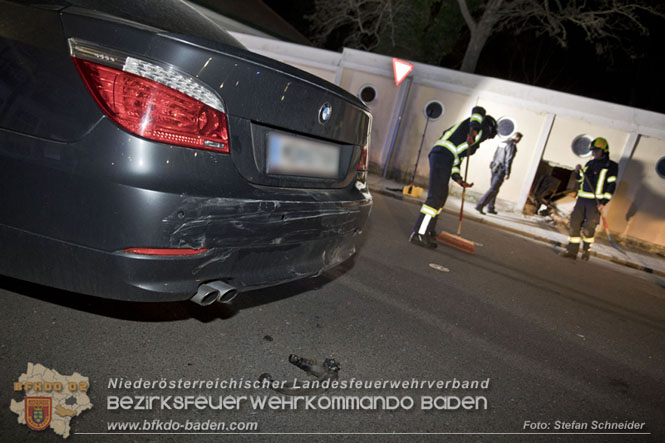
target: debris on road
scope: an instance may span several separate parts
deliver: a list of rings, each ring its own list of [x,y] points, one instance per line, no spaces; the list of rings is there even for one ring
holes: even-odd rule
[[[317,395],[325,392],[329,389],[323,386],[329,385],[329,382],[325,383],[323,382],[330,380],[330,381],[337,380],[339,371],[341,367],[338,362],[331,358],[326,358],[322,364],[318,364],[316,360],[306,359],[291,353],[289,357],[289,362],[317,379],[308,383],[308,386],[320,386],[318,387],[306,388],[302,386],[295,381],[282,387],[272,388],[276,392],[286,395]],[[270,374],[264,373],[259,377],[259,381],[268,380],[271,382],[275,381]]]

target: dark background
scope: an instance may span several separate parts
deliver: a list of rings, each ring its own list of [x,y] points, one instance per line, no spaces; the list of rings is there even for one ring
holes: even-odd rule
[[[631,35],[631,56],[618,47],[605,56],[597,55],[592,41],[588,42],[580,32],[571,27],[568,48],[561,48],[549,37],[539,37],[527,32],[517,35],[506,31],[497,33],[491,36],[484,48],[475,73],[481,75],[503,79],[657,112],[665,114],[665,89],[662,81],[665,58],[663,47],[665,40],[665,20],[654,16],[645,18],[645,25],[651,30],[648,36]],[[278,0],[263,0],[264,4],[271,8],[307,38],[311,38],[310,23],[304,17],[314,12],[314,2],[310,0],[285,2]],[[469,37],[467,28],[463,26],[463,30],[459,35],[453,52],[443,58],[439,64],[444,68],[459,69]],[[341,52],[338,39],[330,39],[322,48]],[[388,55],[409,59],[408,54],[393,54]]]

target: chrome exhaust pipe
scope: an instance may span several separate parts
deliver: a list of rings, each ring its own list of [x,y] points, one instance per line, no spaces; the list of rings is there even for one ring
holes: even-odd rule
[[[190,300],[202,306],[208,306],[215,302],[220,302],[226,304],[230,303],[237,294],[237,289],[229,285],[222,281],[213,281],[200,285],[195,295]]]

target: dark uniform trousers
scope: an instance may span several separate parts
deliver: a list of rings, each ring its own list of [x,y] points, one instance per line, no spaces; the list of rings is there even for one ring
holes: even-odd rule
[[[432,151],[428,156],[430,169],[428,195],[417,220],[414,228],[414,232],[423,235],[427,234],[436,235],[436,224],[437,218],[446,202],[448,194],[448,188],[454,161],[454,155],[446,149],[436,151]]]
[[[572,253],[577,253],[579,249],[580,243],[582,243],[584,251],[588,250],[594,241],[595,230],[600,220],[600,213],[598,209],[596,200],[587,198],[578,198],[570,218],[570,235],[567,250]]]
[[[491,183],[489,190],[484,194],[478,202],[477,206],[482,208],[487,205],[489,210],[491,211],[495,210],[495,206],[496,198],[499,192],[499,190],[504,181],[505,177],[505,170],[500,166],[496,172],[492,172]]]

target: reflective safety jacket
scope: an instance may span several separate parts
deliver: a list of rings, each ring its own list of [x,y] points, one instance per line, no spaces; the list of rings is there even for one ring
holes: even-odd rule
[[[431,152],[436,152],[442,150],[448,150],[454,155],[454,161],[451,176],[456,179],[455,175],[459,176],[461,159],[466,156],[473,155],[479,147],[480,143],[488,138],[487,134],[483,134],[481,127],[486,114],[485,108],[477,106],[473,108],[471,117],[460,122],[444,131],[441,137],[436,143]],[[471,128],[477,132],[475,141],[470,147],[467,142],[467,137]]]
[[[589,161],[577,175],[577,180],[579,184],[578,198],[593,199],[597,199],[599,204],[606,205],[612,197],[615,191],[618,172],[618,164],[606,158],[602,159],[594,159]]]

